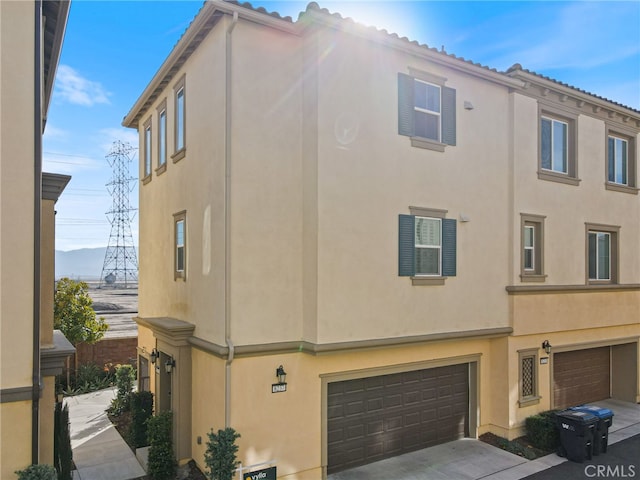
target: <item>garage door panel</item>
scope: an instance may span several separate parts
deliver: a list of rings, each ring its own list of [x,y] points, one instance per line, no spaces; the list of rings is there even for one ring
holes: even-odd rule
[[[553,368],[554,380],[554,408],[561,408],[605,399],[610,397],[610,346],[597,348],[558,353],[554,355],[554,364]]]
[[[331,473],[466,436],[468,432],[469,401],[468,396],[468,364],[450,366],[334,383],[328,384],[328,400],[330,411],[328,422],[328,471]],[[341,409],[337,408],[339,403],[348,404]],[[349,386],[349,382],[355,382],[357,386]]]

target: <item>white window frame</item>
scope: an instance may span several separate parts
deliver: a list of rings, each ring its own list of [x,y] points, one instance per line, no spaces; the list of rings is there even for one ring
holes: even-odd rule
[[[187,258],[187,236],[186,213],[187,212],[183,211],[174,215],[174,279],[179,279],[186,280]],[[182,243],[178,243],[178,225],[182,223]],[[180,256],[182,259],[182,264],[180,269],[179,260]],[[180,255],[180,251],[182,248],[182,255]]]
[[[152,169],[152,132],[151,117],[143,124],[143,143],[144,147],[143,158],[143,183],[147,183],[151,179]]]
[[[438,218],[421,216],[415,216],[415,241],[416,257],[417,255],[417,249],[434,249],[438,251],[438,269],[437,273],[428,273],[416,272],[416,277],[438,277],[442,276],[442,219]],[[433,245],[419,244],[416,237],[419,222],[417,222],[421,219],[435,221],[439,224],[439,234],[438,245]]]
[[[525,230],[524,237],[524,251],[525,255],[524,260],[524,270],[528,272],[534,272],[536,269],[536,226],[531,224],[525,224],[524,229]],[[527,266],[526,258],[527,258],[526,254],[527,250],[531,252],[531,265]],[[526,242],[527,238],[527,230],[531,231],[530,237],[532,243],[529,247]]]
[[[441,142],[442,136],[442,91],[441,86],[415,78],[414,79],[414,88],[416,88],[416,84],[422,84],[436,88],[438,91],[438,98],[439,111],[430,110],[426,108],[420,107],[416,105],[414,99],[414,111],[437,117],[437,126],[438,124],[437,138],[425,137],[421,136],[421,138],[426,138],[433,141]]]
[[[614,135],[608,135],[608,141],[613,140],[614,151],[613,156],[615,158],[608,158],[608,162],[613,165],[613,173],[614,179],[608,178],[608,181],[615,184],[629,186],[629,177],[630,179],[629,170],[629,142],[627,139]],[[617,152],[618,148],[617,141],[622,142],[626,145],[624,163],[624,177],[627,179],[624,181],[617,181],[618,172],[617,157]],[[607,144],[607,155],[609,155],[609,147]]]
[[[542,115],[539,121],[545,120],[551,122],[551,136],[550,140],[551,168],[545,168],[542,164],[542,158],[541,161],[541,169],[543,170],[565,175],[569,175],[569,167],[570,159],[569,144],[570,126],[568,122],[544,115]],[[555,168],[555,146],[556,145],[554,124],[557,123],[565,126],[564,149],[565,157],[563,160],[564,166],[564,170],[559,170]],[[542,128],[540,125],[541,131],[541,143],[542,141]]]
[[[595,271],[596,277],[592,278],[589,271],[589,281],[605,281],[609,282],[612,278],[612,237],[611,232],[607,232],[601,231],[590,230],[588,234],[590,236],[595,235]],[[608,240],[608,270],[606,277],[600,277],[599,258],[599,247],[600,249],[599,236],[604,235]],[[589,255],[589,263],[591,262],[590,253]]]
[[[166,168],[167,158],[167,110],[165,105],[158,112],[158,169]]]

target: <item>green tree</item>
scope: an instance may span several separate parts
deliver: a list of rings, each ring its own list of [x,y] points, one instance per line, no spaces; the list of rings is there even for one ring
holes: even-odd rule
[[[89,296],[87,283],[72,280],[68,278],[62,278],[57,282],[54,300],[54,328],[59,329],[74,346],[81,342],[94,343],[102,338],[108,326],[102,317],[97,319],[95,312],[92,307],[93,301]]]

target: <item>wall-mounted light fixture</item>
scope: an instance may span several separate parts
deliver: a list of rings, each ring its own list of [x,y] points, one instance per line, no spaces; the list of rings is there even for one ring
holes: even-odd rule
[[[278,383],[283,384],[287,383],[286,382],[286,375],[287,375],[282,365],[280,365],[276,370],[276,376],[278,379]]]
[[[172,356],[165,362],[165,370],[167,374],[169,374],[173,371],[172,370],[176,365],[176,363]]]
[[[150,354],[150,359],[151,363],[155,365],[156,362],[159,356],[159,354],[156,348],[153,348],[153,349]]]
[[[550,354],[552,347],[552,346],[548,340],[544,340],[542,344],[542,347],[548,355]]]

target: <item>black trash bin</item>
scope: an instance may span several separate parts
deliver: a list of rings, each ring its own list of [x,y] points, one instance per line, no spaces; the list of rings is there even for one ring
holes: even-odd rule
[[[592,459],[593,450],[594,432],[599,421],[598,417],[588,412],[567,410],[556,413],[556,424],[560,432],[560,455],[565,456],[570,460],[576,462],[581,463],[586,459]]]
[[[598,417],[598,422],[594,433],[593,452],[594,455],[598,455],[601,453],[606,453],[608,446],[608,434],[609,428],[612,424],[612,420],[614,413],[609,409],[592,405],[584,405],[570,408],[573,411],[579,411],[589,413]]]

